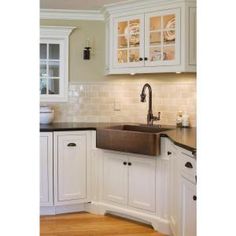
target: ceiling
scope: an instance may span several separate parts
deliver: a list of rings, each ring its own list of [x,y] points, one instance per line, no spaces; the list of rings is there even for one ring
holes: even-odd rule
[[[125,0],[40,0],[40,9],[57,9],[76,10],[97,10],[99,9],[106,4],[116,3],[118,2],[122,2]]]

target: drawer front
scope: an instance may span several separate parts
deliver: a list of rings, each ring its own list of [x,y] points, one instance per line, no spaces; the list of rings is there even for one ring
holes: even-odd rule
[[[179,156],[179,160],[181,175],[185,177],[187,179],[193,183],[196,183],[196,160],[193,158],[189,156],[185,153],[181,152]]]

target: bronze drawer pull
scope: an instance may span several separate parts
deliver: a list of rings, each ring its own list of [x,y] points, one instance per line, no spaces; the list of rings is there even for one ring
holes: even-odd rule
[[[194,201],[198,200],[197,199],[196,195],[194,195],[193,198]]]
[[[189,168],[193,168],[192,164],[190,162],[186,162],[185,167]]]
[[[75,147],[77,145],[74,143],[70,143],[66,145],[69,147]]]

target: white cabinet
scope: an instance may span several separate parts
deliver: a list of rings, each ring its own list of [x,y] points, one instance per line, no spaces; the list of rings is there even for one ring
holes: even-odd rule
[[[40,211],[42,215],[47,215],[70,212],[81,211],[85,211],[84,204],[91,201],[91,182],[90,184],[91,176],[91,156],[92,144],[91,140],[92,138],[91,131],[62,131],[60,132],[41,132],[40,135]]]
[[[146,73],[169,72],[192,72],[196,70],[196,7],[195,1],[176,1],[166,3],[159,0],[148,0],[143,3],[139,2],[127,3],[121,8],[119,4],[107,8],[106,29],[107,50],[106,57],[106,74]],[[132,16],[130,13],[130,8],[132,8]]]
[[[103,174],[103,198],[108,201],[112,202],[126,206],[127,205],[134,208],[150,211],[155,211],[155,179],[156,175],[155,172],[156,164],[155,159],[144,158],[125,154],[121,154],[113,152],[104,151]]]
[[[196,198],[197,200],[196,193],[196,185],[190,181],[183,177],[181,177],[181,223],[180,228],[181,231],[180,235],[183,236],[196,236]]]
[[[40,28],[40,102],[58,102],[67,101],[68,79],[68,59],[69,35],[74,28],[74,27],[47,26],[46,26]]]
[[[171,231],[174,236],[196,236],[196,161],[193,157],[191,152],[176,146],[168,140],[167,150],[167,154],[170,158],[169,163],[169,216]]]
[[[52,133],[48,132],[44,132],[40,134],[40,205],[43,206],[52,206],[53,204],[53,180],[52,176],[53,172],[53,157],[52,146],[53,148],[52,139]]]
[[[175,147],[171,142],[167,140],[168,141],[167,150],[167,155],[168,155],[170,159],[169,160],[169,213],[170,227],[174,236],[178,235],[179,226],[180,222],[179,219],[179,212],[180,200],[179,196],[180,192],[179,185],[179,173],[178,162],[177,151]]]
[[[128,168],[127,162],[127,157],[124,155],[111,153],[109,152],[104,152],[104,172],[103,176],[104,192],[104,199],[117,203],[122,204],[127,204],[128,176],[127,168]]]
[[[88,148],[89,136],[88,132],[79,131],[77,132],[54,132],[54,180],[55,202],[56,205],[61,205],[79,203],[87,201],[87,192],[89,187],[87,182],[88,164]]]

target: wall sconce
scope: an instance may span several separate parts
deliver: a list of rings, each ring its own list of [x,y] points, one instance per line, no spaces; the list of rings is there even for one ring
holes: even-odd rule
[[[83,59],[86,60],[90,60],[91,53],[90,40],[91,39],[87,39],[86,42],[86,46],[84,47],[83,54]]]

